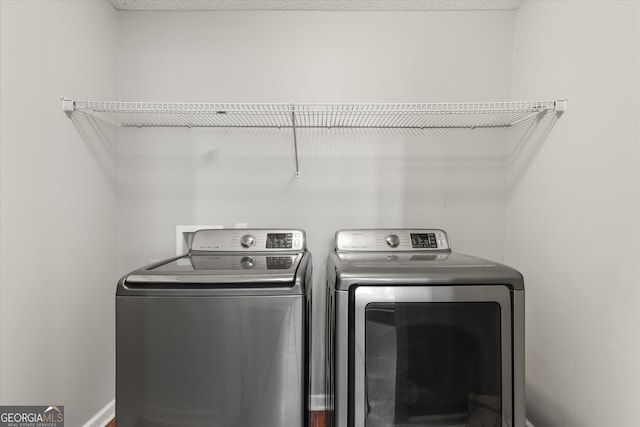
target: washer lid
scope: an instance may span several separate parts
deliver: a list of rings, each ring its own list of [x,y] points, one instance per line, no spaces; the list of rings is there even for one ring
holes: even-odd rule
[[[329,255],[329,271],[336,274],[329,277],[329,285],[338,290],[348,290],[351,286],[368,285],[416,285],[420,286],[461,285],[473,286],[491,284],[506,285],[514,289],[524,289],[523,276],[516,270],[496,262],[452,252],[446,233],[440,229],[353,229],[337,231],[335,237],[335,251]]]
[[[417,285],[421,286],[458,285],[507,285],[514,289],[524,289],[523,276],[516,270],[502,264],[480,258],[446,251],[419,252],[380,252],[358,253],[333,252],[329,257],[330,271],[336,271],[329,284],[337,290],[348,290],[351,286],[366,285]]]
[[[285,253],[281,252],[276,254],[254,253],[241,254],[233,253],[216,253],[188,254],[181,257],[167,260],[138,269],[127,276],[125,280],[126,284],[130,284],[154,286],[159,283],[172,284],[214,284],[227,285],[235,287],[246,286],[250,287],[273,286],[293,286],[298,266],[302,258],[303,253]]]

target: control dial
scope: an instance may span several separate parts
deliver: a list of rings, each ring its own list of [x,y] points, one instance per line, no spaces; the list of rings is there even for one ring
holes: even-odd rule
[[[256,242],[255,243],[255,239],[253,236],[246,234],[248,235],[243,235],[240,241],[241,246],[244,248],[250,248],[254,246]]]
[[[388,235],[385,240],[386,243],[389,247],[394,248],[398,247],[400,243],[400,240],[398,236],[394,234],[390,234],[392,235]]]

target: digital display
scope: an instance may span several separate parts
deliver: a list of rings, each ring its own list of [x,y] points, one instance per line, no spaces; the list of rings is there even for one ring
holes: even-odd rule
[[[282,248],[289,249],[293,247],[293,233],[267,233],[266,246],[267,249]]]
[[[410,236],[411,236],[412,248],[437,248],[437,243],[435,233],[411,233]]]

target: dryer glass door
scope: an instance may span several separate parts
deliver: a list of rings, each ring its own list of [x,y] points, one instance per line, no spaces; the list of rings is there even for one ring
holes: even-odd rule
[[[499,427],[511,425],[511,316],[509,289],[500,286],[484,287],[360,287],[355,290],[354,379],[354,427],[403,427],[416,426],[431,427],[494,426]]]

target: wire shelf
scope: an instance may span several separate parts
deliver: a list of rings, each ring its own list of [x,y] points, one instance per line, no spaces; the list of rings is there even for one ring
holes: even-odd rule
[[[363,128],[396,129],[459,128],[507,128],[533,119],[541,114],[554,111],[560,114],[565,111],[567,99],[543,101],[445,103],[365,104],[324,104],[242,103],[171,103],[149,102],[82,101],[62,98],[63,109],[70,117],[72,113],[85,114],[119,127],[198,127],[215,128],[219,127],[258,128],[292,128],[296,170],[296,176],[300,176],[298,157],[296,128]]]
[[[486,102],[456,103],[388,104],[317,104],[191,103],[125,102],[99,101],[74,101],[63,99],[64,109],[68,112],[83,112],[120,127],[242,127],[313,128],[454,128],[509,127],[547,111],[564,111],[566,100],[550,101]]]

